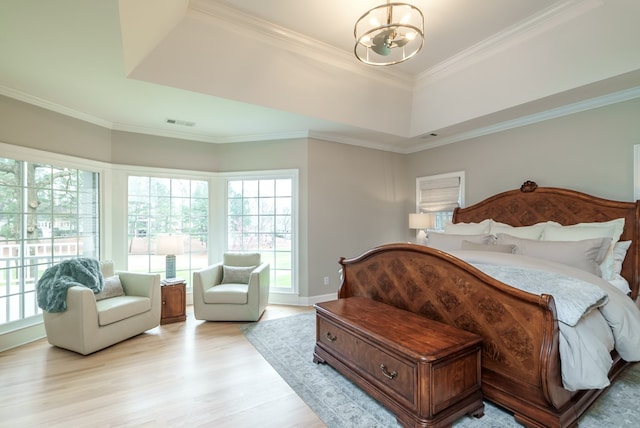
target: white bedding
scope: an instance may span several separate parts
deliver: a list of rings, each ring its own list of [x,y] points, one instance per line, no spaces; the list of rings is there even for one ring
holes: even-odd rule
[[[518,255],[483,251],[461,251],[449,251],[453,255],[469,263],[492,272],[515,272],[514,268],[525,268],[520,277],[531,277],[532,271],[539,270],[547,283],[535,292],[553,295],[559,317],[560,339],[559,346],[563,384],[566,389],[571,390],[603,388],[609,385],[608,372],[612,363],[610,352],[614,347],[625,361],[640,361],[640,311],[629,297],[605,280],[588,272],[545,260]],[[571,295],[580,284],[584,285],[591,296],[588,302],[594,299],[599,293],[595,292],[593,287],[597,287],[607,298],[592,304],[580,304],[585,308],[583,316],[578,316],[579,320],[573,327],[572,317],[576,317],[574,304],[562,300],[571,300]],[[567,283],[567,277],[576,278],[576,283],[570,287],[573,291],[555,293],[554,288],[558,288]],[[562,322],[559,307],[564,306],[569,303],[569,317]],[[497,277],[500,281],[529,292],[526,283],[522,288],[515,283],[506,282]],[[560,274],[559,280],[549,283],[551,273]]]
[[[504,283],[509,284],[522,290],[537,295],[546,294],[553,295],[556,307],[557,317],[559,321],[570,326],[575,326],[586,313],[605,304],[608,297],[606,292],[596,285],[570,276],[554,272],[519,266],[508,266],[470,262],[473,266]]]

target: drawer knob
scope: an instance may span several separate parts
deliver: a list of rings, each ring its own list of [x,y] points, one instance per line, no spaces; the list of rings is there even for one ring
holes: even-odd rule
[[[389,372],[384,364],[382,364],[381,363],[380,368],[384,376],[392,380],[396,378],[398,373],[395,371],[393,371]]]
[[[333,335],[329,332],[327,332],[326,335],[327,341],[328,339],[331,343],[332,342],[336,341],[337,337],[338,336]]]

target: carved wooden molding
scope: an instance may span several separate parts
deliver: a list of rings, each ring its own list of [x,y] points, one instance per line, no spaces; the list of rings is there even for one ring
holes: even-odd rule
[[[521,192],[526,192],[524,193],[532,192],[536,190],[538,186],[534,181],[527,180],[522,184],[520,188]]]

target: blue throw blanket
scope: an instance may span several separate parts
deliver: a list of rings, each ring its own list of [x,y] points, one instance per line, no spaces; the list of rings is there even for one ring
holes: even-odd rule
[[[98,260],[89,258],[77,258],[64,261],[47,269],[37,283],[36,288],[38,306],[45,311],[50,312],[64,312],[66,309],[66,303],[67,291],[69,287],[77,285],[85,286],[92,289],[96,293],[100,292],[103,288],[104,280],[100,268],[100,264]]]

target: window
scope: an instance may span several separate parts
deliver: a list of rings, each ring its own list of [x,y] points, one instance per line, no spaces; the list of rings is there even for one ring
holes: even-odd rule
[[[459,206],[463,206],[464,186],[464,171],[430,176],[420,177],[416,179],[416,190],[417,212],[422,213],[433,213],[435,218],[435,230],[443,230],[447,220],[451,220],[455,208]]]
[[[0,157],[0,324],[21,320],[42,313],[37,305],[35,286],[42,273],[49,267],[65,259],[81,256],[99,258],[99,173],[65,167]]]
[[[292,292],[296,290],[293,272],[295,252],[295,194],[294,187],[296,183],[292,175],[279,177],[262,177],[247,179],[227,179],[227,251],[260,252],[262,260],[270,264],[270,284],[272,291]]]
[[[176,256],[176,276],[189,280],[192,276],[192,272],[208,265],[208,231],[209,217],[208,212],[209,198],[208,181],[198,180],[136,176],[128,176],[128,270],[142,272],[165,273],[166,257],[170,253]],[[166,250],[166,242],[171,242],[172,250]]]

